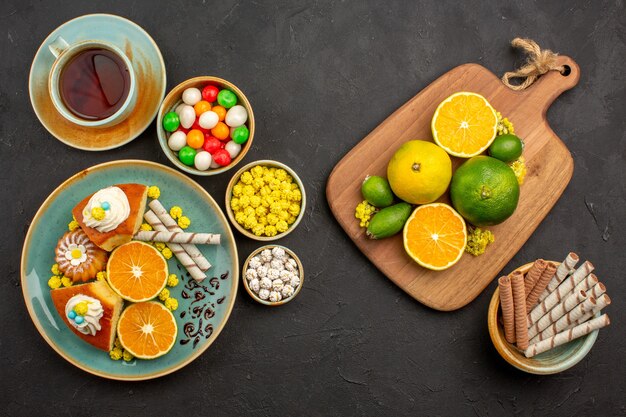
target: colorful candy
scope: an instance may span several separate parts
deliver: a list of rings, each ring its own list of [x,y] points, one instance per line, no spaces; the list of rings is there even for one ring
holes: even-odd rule
[[[185,105],[185,106],[181,108],[179,115],[180,122],[181,126],[187,129],[191,128],[196,118],[195,111],[193,107],[189,105]]]
[[[178,114],[174,112],[169,112],[167,113],[166,113],[163,119],[163,127],[166,131],[170,132],[174,132],[179,126],[180,122]]]
[[[206,151],[199,151],[195,156],[194,160],[194,164],[195,168],[201,171],[205,171],[209,169],[212,162],[212,157],[210,153]]]
[[[219,121],[219,117],[218,114],[212,111],[208,111],[201,114],[198,121],[200,126],[205,129],[209,129],[209,130],[213,128],[217,125]]]
[[[197,103],[202,100],[202,95],[200,90],[196,88],[187,88],[187,89],[183,91],[182,98],[183,102],[188,105],[193,106]]]
[[[196,155],[196,151],[193,147],[186,146],[179,150],[179,158],[182,163],[188,166],[193,166],[194,164],[194,160]]]
[[[237,97],[232,91],[224,89],[219,92],[217,98],[218,103],[222,106],[227,109],[229,109],[237,104]]]
[[[202,91],[202,95],[203,99],[211,103],[216,102],[219,91],[220,90],[218,88],[212,85],[208,85],[204,87]]]
[[[244,124],[247,120],[247,111],[243,106],[239,105],[234,105],[236,106],[231,107],[226,114],[225,119],[225,123],[232,127],[238,127]]]
[[[249,139],[250,131],[246,124],[248,120],[248,113],[245,107],[239,104],[237,95],[232,91],[212,85],[207,85],[202,88],[188,88],[182,92],[182,102],[172,111],[167,113],[162,120],[163,128],[170,133],[168,139],[168,145],[171,150],[178,153],[179,160],[185,165],[194,167],[201,171],[227,166],[240,154],[243,144]]]
[[[178,151],[183,148],[186,144],[187,143],[186,134],[181,131],[177,131],[172,133],[168,139],[168,146],[174,151]]]
[[[242,144],[246,142],[248,139],[249,135],[249,131],[247,127],[245,126],[239,126],[234,129],[234,131],[231,136],[233,141],[238,144]]]

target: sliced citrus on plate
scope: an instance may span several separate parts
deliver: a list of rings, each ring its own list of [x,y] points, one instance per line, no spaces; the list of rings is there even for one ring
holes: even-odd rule
[[[466,158],[478,155],[487,149],[496,137],[498,122],[496,111],[483,96],[470,92],[460,92],[452,95],[439,104],[434,114],[431,125],[433,137],[436,143],[451,155]]]
[[[132,304],[123,311],[118,322],[117,333],[123,347],[134,356],[141,359],[153,359],[168,353],[174,345],[177,335],[177,327],[175,317],[163,304],[154,301]]]
[[[133,241],[117,247],[111,254],[107,266],[107,279],[112,289],[125,299],[134,302],[146,301],[156,297],[166,285],[168,274],[168,270],[166,261],[156,248],[144,242]]]
[[[433,270],[444,270],[455,264],[463,254],[467,238],[467,232],[465,222],[461,216],[449,205],[441,203],[433,203],[417,207],[404,225],[403,234],[404,247],[408,255],[423,267]]]

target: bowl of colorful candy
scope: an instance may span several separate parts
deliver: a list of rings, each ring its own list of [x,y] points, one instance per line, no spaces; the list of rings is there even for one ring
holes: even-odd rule
[[[262,241],[272,241],[285,236],[295,229],[303,217],[306,205],[306,196],[303,183],[294,171],[284,164],[271,160],[258,160],[250,163],[238,170],[231,179],[227,187],[225,199],[226,213],[234,227],[242,234],[252,239]]]
[[[191,174],[208,176],[218,174],[231,168],[241,161],[251,146],[255,130],[254,114],[247,98],[234,84],[220,78],[211,76],[199,76],[183,82],[170,91],[162,103],[157,118],[157,132],[160,145],[170,161],[180,169]]]

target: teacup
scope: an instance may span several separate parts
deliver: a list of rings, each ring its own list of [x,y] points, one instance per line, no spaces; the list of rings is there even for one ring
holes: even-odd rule
[[[127,118],[135,106],[137,97],[136,78],[131,61],[118,47],[107,42],[94,40],[83,41],[69,45],[60,35],[48,46],[55,59],[50,71],[48,87],[52,102],[58,112],[66,119],[74,124],[86,127],[107,127],[115,125]],[[90,91],[91,85],[97,85],[100,89],[96,91]],[[65,84],[71,82],[76,83],[71,86]],[[76,105],[73,109],[68,102]]]

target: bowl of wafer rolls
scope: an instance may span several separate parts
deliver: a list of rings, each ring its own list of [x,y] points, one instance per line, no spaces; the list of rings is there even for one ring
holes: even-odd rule
[[[609,316],[603,311],[611,302],[604,285],[594,273],[594,266],[588,260],[579,265],[579,256],[570,252],[562,262],[550,261],[540,259],[517,268],[509,274],[499,278],[498,284],[489,306],[488,325],[491,339],[498,352],[509,364],[525,372],[542,375],[558,373],[570,368],[582,360],[591,349],[597,338],[600,330],[610,324]]]

